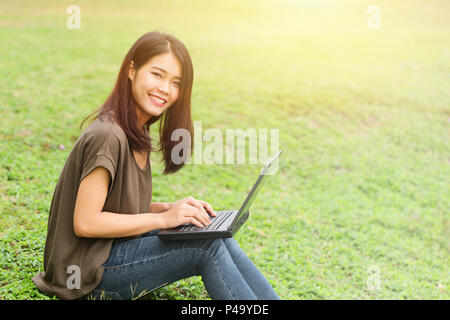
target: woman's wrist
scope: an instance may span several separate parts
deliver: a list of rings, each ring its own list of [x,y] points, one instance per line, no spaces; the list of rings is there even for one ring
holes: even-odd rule
[[[163,214],[159,213],[157,214],[152,214],[156,222],[157,228],[158,229],[165,229],[166,227],[166,218]]]

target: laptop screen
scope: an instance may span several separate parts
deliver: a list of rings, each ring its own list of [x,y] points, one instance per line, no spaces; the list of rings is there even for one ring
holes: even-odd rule
[[[268,172],[269,168],[272,164],[278,157],[282,151],[281,149],[265,166],[262,170],[258,178],[245,200],[228,229],[231,230],[234,226],[247,212],[249,210],[252,203],[256,197],[260,190],[262,185],[267,181]]]

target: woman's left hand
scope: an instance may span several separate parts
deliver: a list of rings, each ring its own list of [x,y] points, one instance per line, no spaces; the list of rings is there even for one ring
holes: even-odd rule
[[[191,196],[188,197],[175,202],[169,203],[169,209],[174,207],[174,206],[178,205],[183,202],[187,202],[188,204],[198,208],[199,209],[213,217],[217,215],[216,213],[208,202],[202,200],[198,200],[194,198]]]

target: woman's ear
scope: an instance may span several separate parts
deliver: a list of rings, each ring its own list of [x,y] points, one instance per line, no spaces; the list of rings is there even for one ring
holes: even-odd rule
[[[128,70],[128,76],[131,81],[133,81],[135,76],[136,71],[134,67],[134,62],[135,61],[131,60]]]

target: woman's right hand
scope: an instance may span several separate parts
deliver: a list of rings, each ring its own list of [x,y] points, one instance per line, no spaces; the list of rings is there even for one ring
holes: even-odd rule
[[[190,205],[187,199],[186,201],[176,202],[168,211],[161,213],[163,229],[168,229],[177,227],[185,223],[190,223],[195,225],[201,228],[210,224],[210,220],[209,215],[204,211],[206,210],[201,210],[197,207]]]

